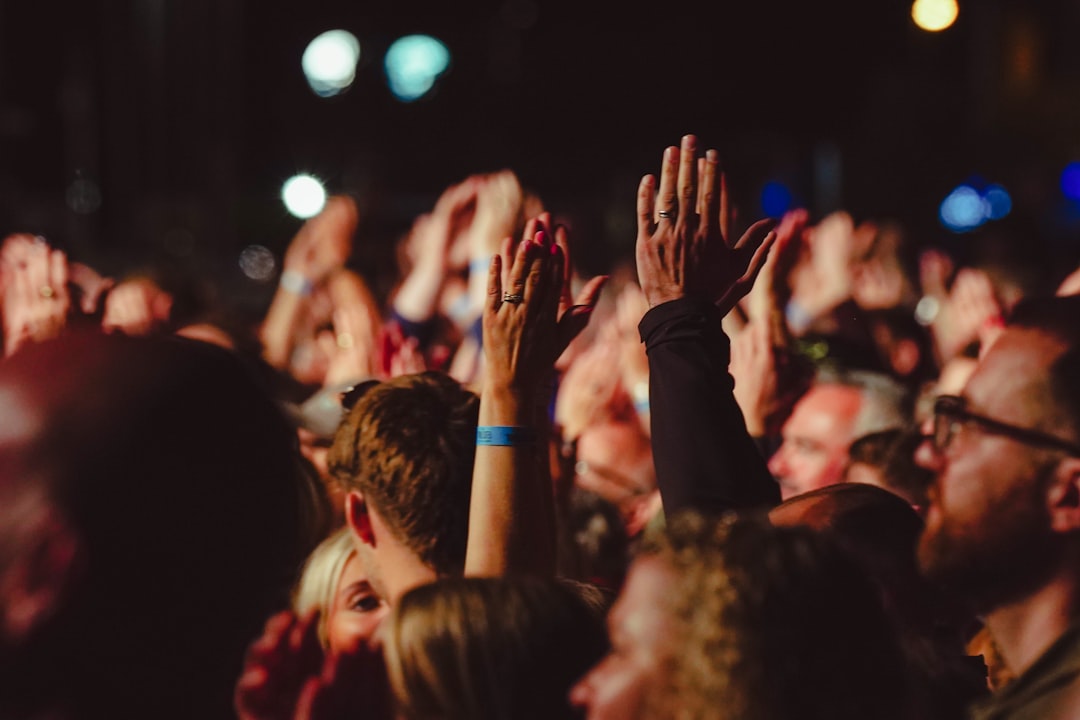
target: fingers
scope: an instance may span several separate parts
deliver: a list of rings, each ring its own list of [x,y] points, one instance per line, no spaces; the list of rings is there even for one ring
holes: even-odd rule
[[[740,280],[746,282],[752,286],[765,263],[776,238],[776,233],[770,229],[758,245],[751,258],[746,271]],[[759,225],[762,221],[760,221],[754,225]]]
[[[718,153],[711,148],[699,162],[698,194],[699,202],[698,212],[701,234],[708,237],[712,229],[721,227],[719,204],[720,200],[716,185],[719,165],[718,160]]]
[[[679,154],[678,174],[676,182],[678,202],[678,220],[685,223],[696,223],[695,212],[697,194],[696,185],[697,147],[697,138],[693,135],[685,135],[682,139]]]
[[[492,258],[489,267],[489,271],[487,294],[487,305],[490,312],[497,312],[502,303],[501,297],[502,289],[502,256],[496,253]]]
[[[568,234],[565,226],[559,225],[554,232],[555,245],[561,250],[563,258],[563,274],[561,278],[561,289],[559,295],[559,310],[560,314],[566,311],[572,303],[572,291],[571,286],[573,273]]]
[[[558,292],[551,293],[553,278],[551,273],[554,245],[548,233],[542,230],[537,233],[527,249],[528,270],[523,294],[526,301],[525,306],[543,311],[550,308],[552,319],[557,306]],[[561,252],[556,249],[559,259],[557,268],[560,278],[562,271]]]
[[[697,158],[697,172],[698,182],[695,206],[695,211],[698,215],[702,214],[704,205],[703,198],[703,194],[706,186],[703,181],[703,177],[705,173],[705,158]]]
[[[588,281],[579,293],[574,302],[574,307],[585,307],[590,309],[594,308],[599,298],[601,292],[608,280],[610,276],[597,276]]]
[[[561,353],[587,325],[604,286],[608,280],[608,276],[597,276],[588,281],[576,298],[573,306],[560,317],[558,327],[558,347]]]
[[[509,269],[508,277],[505,287],[505,292],[515,295],[524,296],[526,281],[526,276],[529,271],[529,254],[532,243],[523,240],[518,246],[513,256],[513,261]]]
[[[652,227],[657,221],[654,215],[655,190],[656,178],[651,175],[646,175],[640,180],[637,197],[638,237],[649,237]]]
[[[719,180],[719,216],[720,232],[725,242],[730,246],[731,231],[733,222],[733,214],[728,191],[726,173],[720,173]]]
[[[663,158],[658,192],[655,209],[654,222],[658,223],[663,219],[659,213],[670,213],[670,219],[674,220],[674,216],[678,211],[677,205],[676,184],[679,171],[679,149],[673,146],[667,148],[664,153]]]

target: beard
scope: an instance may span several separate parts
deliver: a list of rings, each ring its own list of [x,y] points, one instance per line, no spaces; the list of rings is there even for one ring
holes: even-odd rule
[[[1050,528],[1050,518],[1045,503],[1045,492],[1053,464],[1040,469],[1033,481],[1022,482],[984,508],[983,512],[962,517],[947,512],[932,495],[932,506],[919,542],[917,557],[920,570],[927,579],[949,594],[968,603],[975,612],[982,613],[1026,596],[1045,582],[1060,559],[1061,551]]]

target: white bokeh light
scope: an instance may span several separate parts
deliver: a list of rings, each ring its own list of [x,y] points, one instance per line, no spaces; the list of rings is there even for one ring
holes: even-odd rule
[[[241,252],[238,263],[244,275],[253,280],[265,283],[273,277],[276,266],[276,262],[273,253],[266,247],[259,245],[250,245]]]
[[[314,92],[322,97],[330,97],[347,89],[355,79],[356,68],[360,55],[360,43],[354,35],[344,30],[330,30],[319,35],[309,43],[302,57],[302,67],[308,82]]]
[[[301,174],[289,178],[284,184],[282,190],[282,199],[288,211],[295,216],[301,218],[309,218],[319,213],[323,208],[326,202],[327,194],[321,182],[316,178],[307,174]]]
[[[938,32],[951,26],[958,17],[959,10],[956,0],[915,0],[911,10],[912,17],[918,27],[929,32]]]
[[[398,39],[389,48],[385,57],[385,70],[390,89],[396,98],[404,102],[412,102],[422,97],[432,88],[436,80],[449,66],[450,54],[445,45],[435,38],[424,35],[410,35]]]

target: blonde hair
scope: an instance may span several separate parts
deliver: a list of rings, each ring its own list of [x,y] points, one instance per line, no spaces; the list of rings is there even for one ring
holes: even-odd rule
[[[349,559],[357,552],[349,529],[345,526],[334,533],[319,544],[306,560],[298,582],[294,590],[292,605],[295,612],[300,615],[304,615],[313,608],[318,608],[320,612],[318,624],[318,637],[324,649],[328,647],[328,619],[340,579]]]
[[[665,531],[648,536],[640,554],[658,557],[675,571],[676,579],[669,590],[666,611],[672,618],[676,629],[664,652],[663,673],[667,680],[646,697],[647,716],[679,720],[768,720],[788,718],[877,719],[904,717],[906,688],[900,650],[876,589],[859,567],[825,536],[805,528],[777,528],[758,518],[728,516],[718,521],[687,512],[672,518]]]

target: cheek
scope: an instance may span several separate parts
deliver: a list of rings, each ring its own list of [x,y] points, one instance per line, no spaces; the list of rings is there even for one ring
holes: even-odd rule
[[[592,720],[625,720],[638,717],[641,711],[646,688],[651,676],[642,666],[620,661],[613,663],[607,663],[596,670],[590,680],[592,693],[588,716]]]
[[[369,613],[360,613],[349,611],[343,611],[335,612],[330,618],[328,624],[328,650],[333,654],[355,650],[369,641],[373,636],[378,628],[380,623],[387,613],[387,608],[383,607]]]

